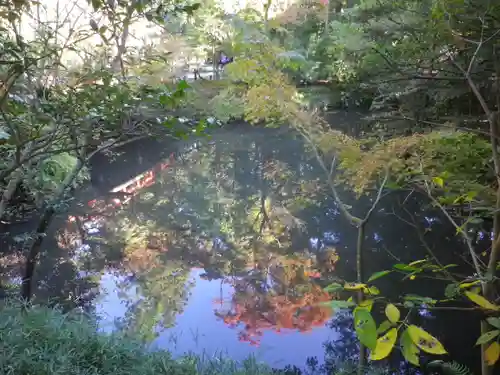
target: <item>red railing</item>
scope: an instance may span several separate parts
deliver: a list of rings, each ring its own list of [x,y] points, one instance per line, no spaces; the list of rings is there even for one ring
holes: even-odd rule
[[[153,185],[159,172],[160,172],[172,166],[175,161],[174,153],[171,153],[167,161],[159,163],[149,170],[118,186],[114,188],[109,192],[114,193],[124,193],[124,197],[118,198],[113,198],[110,202],[105,199],[97,198],[89,201],[87,205],[92,209],[97,211],[101,214],[108,214],[115,209],[127,203],[142,189]],[[69,216],[69,221],[74,221],[76,220],[75,216]],[[86,220],[93,219],[91,214],[84,219]]]

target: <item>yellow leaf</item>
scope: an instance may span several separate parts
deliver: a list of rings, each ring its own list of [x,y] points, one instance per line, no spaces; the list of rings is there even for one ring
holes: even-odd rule
[[[413,325],[409,325],[407,331],[413,342],[417,347],[426,352],[432,354],[446,354],[447,352],[437,338],[434,337],[420,327]]]
[[[469,291],[472,293],[477,294],[481,293],[481,287],[477,286],[478,287],[472,287]]]
[[[365,300],[361,302],[360,302],[356,308],[356,309],[360,309],[362,308],[367,310],[370,311],[372,310],[372,308],[374,301],[372,300]]]
[[[360,290],[366,287],[366,284],[356,283],[347,283],[344,285],[344,289],[347,290],[349,290],[353,291]]]
[[[444,180],[440,177],[433,177],[432,179],[435,184],[442,188],[444,185]]]
[[[470,287],[476,285],[480,284],[480,282],[481,281],[477,280],[473,282],[463,283],[458,286],[462,289]]]
[[[376,287],[374,286],[372,286],[368,288],[364,291],[367,293],[371,295],[375,296],[380,294],[380,290]]]
[[[487,349],[485,351],[485,359],[488,365],[492,366],[493,365],[497,362],[500,356],[500,345],[499,343],[495,341],[495,342],[491,343]]]
[[[473,302],[483,308],[496,311],[500,310],[500,307],[491,303],[491,302],[486,299],[478,294],[473,293],[465,290],[464,294]]]
[[[385,309],[385,313],[389,321],[393,323],[397,323],[400,319],[400,312],[398,308],[395,305],[391,304],[387,304],[386,308]]]
[[[386,358],[391,352],[395,344],[397,337],[397,328],[392,328],[384,335],[377,339],[377,344],[374,350],[371,352],[370,357],[371,360],[380,360]]]

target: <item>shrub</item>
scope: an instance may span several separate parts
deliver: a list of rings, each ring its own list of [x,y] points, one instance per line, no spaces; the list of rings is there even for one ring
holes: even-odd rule
[[[107,335],[98,333],[96,323],[83,313],[64,313],[57,309],[36,306],[26,309],[15,303],[3,303],[0,309],[0,374],[7,375],[34,374],[39,375],[108,375],[155,375],[166,374],[171,375],[260,374],[271,374],[270,370],[250,360],[241,364],[221,358],[203,358],[191,356],[174,360],[167,351],[146,351],[143,344],[131,338],[116,334]]]

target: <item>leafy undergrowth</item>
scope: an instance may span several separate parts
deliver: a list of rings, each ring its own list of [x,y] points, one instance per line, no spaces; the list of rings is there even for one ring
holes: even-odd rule
[[[19,304],[7,303],[0,306],[0,374],[7,375],[33,374],[42,375],[104,375],[108,374],[119,375],[153,375],[167,374],[171,375],[198,374],[202,375],[229,374],[233,375],[272,374],[271,370],[258,364],[252,359],[239,364],[233,361],[217,358],[204,358],[189,356],[174,360],[167,351],[146,352],[142,343],[119,335],[106,335],[97,333],[95,324],[83,314],[71,313],[63,313],[56,309],[36,306],[24,311]]]

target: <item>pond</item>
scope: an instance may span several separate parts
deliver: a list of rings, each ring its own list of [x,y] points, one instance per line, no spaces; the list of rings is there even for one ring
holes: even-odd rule
[[[80,307],[96,315],[103,331],[125,329],[140,335],[155,348],[169,349],[175,356],[190,352],[210,356],[225,354],[240,361],[251,355],[275,368],[288,366],[333,368],[343,361],[357,358],[357,345],[349,314],[344,311],[334,311],[327,302],[344,296],[325,293],[324,286],[340,280],[355,281],[355,256],[357,231],[341,216],[324,183],[326,176],[299,138],[284,129],[258,129],[243,124],[216,130],[209,138],[165,143],[158,141],[130,145],[121,155],[101,156],[94,161],[92,185],[80,194],[69,216],[59,217],[59,230],[45,239],[45,248],[34,279],[36,300]],[[429,255],[422,243],[422,235],[444,262],[462,263],[463,249],[454,232],[436,213],[430,212],[423,198],[405,193],[385,196],[366,231],[365,275],[391,268],[394,263],[403,263],[425,258]],[[413,318],[443,341],[453,358],[470,365],[475,363],[478,353],[472,350],[476,337],[476,320],[455,311],[422,311]],[[407,292],[442,299],[445,284],[435,279],[412,280],[395,273],[375,282],[384,296],[395,297]],[[366,212],[372,199],[365,197],[357,201],[346,192],[342,197],[358,213]],[[10,262],[1,262],[3,278],[15,283],[17,271],[11,254]],[[401,356],[396,353],[387,364],[400,370]]]

